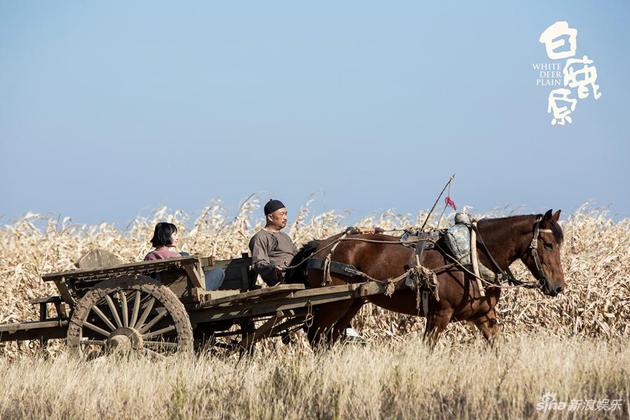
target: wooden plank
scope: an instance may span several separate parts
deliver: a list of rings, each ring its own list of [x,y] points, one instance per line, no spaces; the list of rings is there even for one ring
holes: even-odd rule
[[[199,303],[203,300],[202,295],[204,294],[205,290],[197,287],[190,289],[190,295],[193,301],[194,302],[198,304]]]
[[[36,305],[34,304],[45,303],[51,303],[60,302],[64,300],[59,296],[48,296],[46,297],[38,298],[30,300],[30,303]]]
[[[39,308],[40,312],[39,321],[41,321],[42,322],[47,320],[47,304],[46,302],[43,302],[39,303]]]
[[[64,277],[54,280],[55,284],[63,299],[67,303],[72,307],[76,306],[75,305],[75,300],[70,291]]]
[[[241,268],[241,290],[246,291],[244,290],[249,290],[249,267],[243,266]]]
[[[279,295],[253,302],[247,300],[232,302],[228,305],[218,305],[206,307],[201,305],[188,308],[189,315],[193,323],[213,322],[232,319],[247,318],[274,314],[278,311],[287,311],[295,309],[303,309],[310,306],[314,308],[319,305],[354,299],[359,299],[371,295],[384,293],[387,285],[375,282],[367,282],[363,283],[342,285],[294,291],[287,295]]]
[[[204,268],[212,268],[216,267],[221,268],[225,270],[229,268],[235,267],[237,268],[241,266],[249,266],[251,263],[251,257],[243,257],[224,260],[215,260],[211,257],[202,257],[201,260]]]
[[[325,295],[329,293],[336,293],[346,291],[352,292],[358,288],[363,284],[361,282],[356,284],[348,284],[329,286],[313,288],[305,289],[301,291],[295,293],[294,296],[304,297]]]
[[[301,284],[285,284],[281,285],[244,292],[224,297],[210,300],[201,304],[201,307],[211,307],[224,304],[231,304],[245,300],[252,300],[280,294],[286,294],[305,289],[305,286]]]
[[[345,291],[356,294],[356,297],[364,297],[376,294],[384,293],[388,284],[371,281],[366,282],[340,285],[339,285],[305,289],[293,293],[292,298],[298,298],[318,296],[323,296],[332,293],[337,293]]]
[[[278,311],[277,313],[255,330],[254,334],[246,334],[243,340],[238,344],[244,349],[249,350],[251,346],[261,339],[267,334],[271,331],[278,321],[284,317],[284,313],[282,311]]]
[[[194,263],[184,263],[183,266],[191,283],[193,287],[205,288],[205,278],[201,269],[201,263],[197,258]]]
[[[6,328],[6,325],[11,325],[8,331],[0,331],[0,342],[13,341],[32,340],[39,339],[44,341],[48,339],[56,339],[65,338],[67,334],[68,320],[58,320],[56,321],[47,321],[48,325],[36,321],[28,324],[36,323],[40,325],[35,325],[23,326],[28,323],[18,324],[24,327],[20,329],[15,329],[14,324],[8,324],[1,326]]]
[[[194,256],[181,257],[162,260],[135,262],[102,269],[96,269],[72,270],[61,272],[45,274],[41,277],[45,281],[55,281],[63,278],[68,279],[76,279],[84,277],[89,277],[103,275],[120,274],[130,272],[142,272],[159,271],[170,268],[181,268],[185,264],[199,262],[198,257]]]
[[[221,268],[225,272],[225,277],[223,283],[220,288],[223,289],[240,289],[243,291],[249,290],[249,268],[251,264],[251,258],[237,258],[237,259],[218,261],[215,262],[215,267]]]
[[[292,328],[302,324],[306,321],[304,316],[299,316],[301,317],[297,317],[289,319],[280,324],[275,325],[269,332],[268,336],[273,336],[281,334]]]
[[[282,300],[266,301],[244,305],[239,305],[219,306],[189,313],[190,321],[194,323],[212,322],[235,319],[249,318],[257,316],[272,315],[279,310],[285,311],[293,309],[305,308],[311,305],[315,306],[327,303],[332,303],[347,300],[354,299],[353,295],[347,292],[335,294],[330,294],[313,298],[306,298]]]
[[[26,331],[38,329],[44,329],[68,325],[68,321],[64,320],[56,319],[58,320],[36,321],[30,321],[22,323],[16,323],[0,324],[0,334],[14,334],[20,331]]]
[[[199,291],[199,289],[196,289],[199,297],[199,302],[204,302],[209,301],[215,299],[224,298],[224,297],[237,295],[241,293],[240,289],[219,290],[205,291]]]

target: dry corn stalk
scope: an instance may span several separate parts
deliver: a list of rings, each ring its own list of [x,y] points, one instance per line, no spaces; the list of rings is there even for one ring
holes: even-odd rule
[[[257,198],[245,200],[235,218],[230,218],[219,200],[203,209],[195,219],[180,211],[169,212],[166,208],[159,209],[151,217],[135,219],[124,231],[108,223],[92,226],[70,224],[70,218],[59,220],[31,213],[9,225],[0,227],[0,282],[3,292],[0,296],[0,322],[36,319],[36,313],[28,300],[57,292],[51,286],[43,283],[40,278],[43,273],[71,269],[80,255],[93,248],[104,248],[117,254],[126,262],[139,261],[150,249],[149,241],[155,222],[167,220],[179,225],[181,249],[193,254],[212,255],[219,259],[235,257],[247,250],[248,240],[263,223]],[[557,336],[579,335],[607,338],[628,338],[630,332],[630,218],[614,221],[603,212],[581,208],[562,223],[566,239],[562,251],[562,258],[568,289],[556,298],[545,297],[540,292],[522,289],[511,289],[504,292],[497,308],[504,333],[511,335],[543,329]],[[383,337],[398,336],[423,329],[424,320],[385,311],[368,304],[358,315],[353,325],[368,337]],[[310,200],[301,210],[289,233],[299,245],[312,239],[326,237],[343,229],[343,213],[330,211],[308,218]],[[353,224],[363,227],[401,228],[411,225],[412,217],[387,211],[382,214],[365,218]],[[470,337],[470,330],[462,324],[451,324],[445,335],[453,339],[464,340]],[[531,276],[521,263],[513,266],[516,276],[531,280]],[[0,349],[0,353],[15,354],[18,345],[8,344]],[[418,214],[415,220],[424,220],[425,212]],[[21,347],[26,351],[35,344],[31,343]]]

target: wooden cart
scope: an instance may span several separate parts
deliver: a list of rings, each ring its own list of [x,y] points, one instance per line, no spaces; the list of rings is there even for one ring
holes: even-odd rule
[[[261,289],[255,285],[256,275],[250,269],[251,259],[245,254],[240,258],[216,261],[211,257],[191,256],[171,259],[118,265],[109,268],[68,271],[44,275],[42,280],[55,283],[60,294],[33,301],[39,308],[39,320],[0,325],[0,341],[33,340],[65,339],[71,352],[82,355],[133,351],[156,356],[177,351],[188,352],[205,345],[230,346],[244,350],[251,349],[256,342],[266,337],[287,336],[305,326],[323,304],[361,298],[370,295],[384,293],[385,285],[374,282],[306,289],[302,285],[290,284]],[[205,290],[205,272],[217,267],[225,270],[225,279],[220,290],[210,291]]]

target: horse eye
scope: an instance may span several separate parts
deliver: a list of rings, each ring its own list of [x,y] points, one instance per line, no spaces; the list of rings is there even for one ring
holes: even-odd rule
[[[549,243],[545,243],[544,246],[545,249],[549,251],[552,251],[553,249],[553,245]]]

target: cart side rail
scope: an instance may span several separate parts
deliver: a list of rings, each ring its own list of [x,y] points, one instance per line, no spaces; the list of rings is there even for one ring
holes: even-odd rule
[[[277,293],[264,292],[265,289],[251,292],[246,296],[236,295],[205,301],[199,304],[187,306],[187,309],[192,322],[196,323],[213,322],[273,315],[279,311],[296,310],[304,310],[308,311],[324,304],[365,298],[372,295],[383,294],[387,293],[388,284],[372,281],[365,282],[305,289],[301,288],[292,289],[288,284],[285,291],[282,286],[278,286]],[[396,289],[406,287],[407,286],[400,286]],[[272,292],[274,287],[270,288]]]
[[[45,274],[42,277],[43,281],[48,282],[54,282],[62,280],[67,281],[99,281],[108,278],[124,275],[148,274],[175,269],[180,269],[189,264],[203,263],[204,258],[200,258],[195,256],[182,257],[160,260],[136,262],[106,268],[81,270],[81,269]]]
[[[0,324],[0,342],[29,340],[40,339],[44,340],[53,339],[60,339],[65,338],[69,321],[68,319],[52,319],[45,321],[33,321],[18,323]]]

